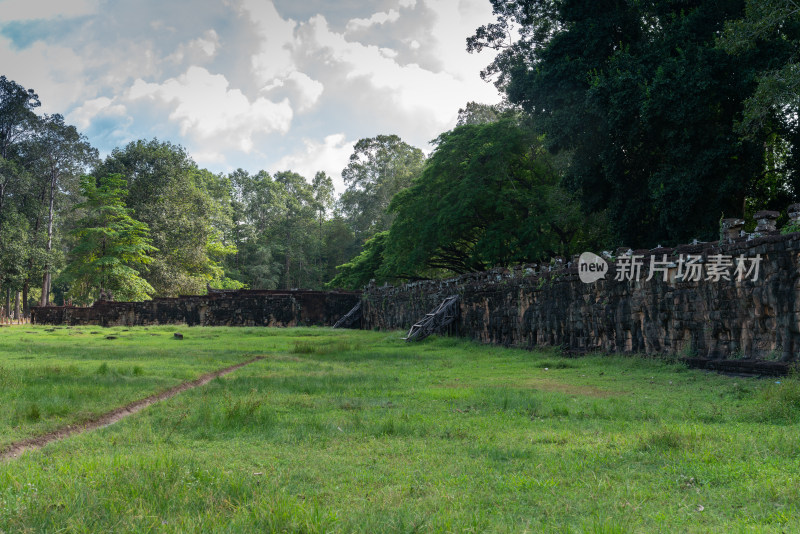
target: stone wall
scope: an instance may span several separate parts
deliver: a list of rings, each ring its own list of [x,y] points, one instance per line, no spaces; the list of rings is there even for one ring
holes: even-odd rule
[[[789,362],[797,361],[800,348],[800,232],[782,235],[767,227],[754,236],[737,237],[742,221],[729,220],[724,241],[649,250],[617,251],[605,279],[586,284],[579,279],[577,259],[476,273],[446,280],[420,281],[397,287],[372,285],[363,292],[271,291],[214,292],[204,296],[186,296],[173,299],[160,298],[140,303],[100,301],[90,308],[68,307],[32,308],[32,322],[39,324],[143,325],[179,323],[214,326],[259,326],[332,325],[362,299],[362,329],[406,329],[438,306],[449,295],[459,295],[459,315],[449,332],[486,343],[520,347],[557,346],[576,353],[595,351],[627,353],[665,354],[733,362],[762,361]],[[738,279],[733,269],[728,270],[731,280],[708,280],[708,270],[717,255],[749,261],[759,257],[758,277]],[[615,280],[621,265],[634,255],[644,257],[639,280]],[[701,280],[680,279],[684,259],[693,257],[703,263],[705,269]],[[647,281],[651,257],[661,260],[666,279],[660,271]]]
[[[143,302],[125,302],[99,301],[91,307],[52,306],[31,308],[31,316],[33,324],[123,326],[171,324],[181,324],[207,326],[329,326],[350,310],[359,301],[360,293],[339,291],[332,292],[310,291],[223,291],[201,296],[183,296],[176,298],[158,298]]]
[[[450,328],[453,333],[486,343],[523,347],[558,346],[573,352],[597,351],[627,353],[670,354],[688,357],[793,361],[800,352],[800,282],[800,232],[784,235],[768,230],[760,237],[727,238],[723,241],[628,252],[645,256],[640,280],[615,281],[617,268],[627,255],[621,251],[609,265],[610,271],[606,278],[590,283],[580,282],[577,261],[526,266],[467,275],[447,280],[417,282],[398,287],[368,287],[364,293],[363,328],[406,329],[436,307],[449,295],[460,294],[460,316]],[[701,255],[706,267],[716,254],[749,258],[761,257],[758,279],[706,280],[694,281],[678,279],[678,258]],[[664,253],[671,264],[664,282],[659,271],[647,282],[651,255],[662,261]]]

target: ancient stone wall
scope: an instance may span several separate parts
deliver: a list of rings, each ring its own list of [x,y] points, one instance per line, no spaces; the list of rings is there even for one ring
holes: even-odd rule
[[[486,343],[520,347],[559,346],[571,352],[598,351],[628,353],[667,354],[733,362],[764,361],[783,362],[783,370],[800,356],[800,232],[782,235],[774,230],[775,212],[763,212],[771,215],[759,223],[756,234],[738,238],[743,221],[730,219],[723,224],[724,239],[714,242],[638,251],[618,250],[609,260],[607,277],[590,283],[581,282],[576,259],[471,274],[447,280],[422,281],[400,286],[369,287],[363,292],[261,291],[214,292],[204,296],[192,296],[135,303],[102,301],[89,308],[69,307],[33,308],[32,321],[39,324],[151,325],[166,324],[253,326],[332,325],[362,299],[362,329],[406,329],[433,310],[448,296],[459,295],[459,313],[449,332]],[[641,258],[641,275],[635,278],[622,266],[631,266],[634,258]],[[701,269],[699,277],[688,276],[690,262]],[[757,268],[757,272],[738,272],[737,267]],[[713,277],[714,265],[723,275]],[[800,217],[800,204],[792,214]]]
[[[34,324],[123,326],[169,324],[181,324],[207,326],[329,326],[346,313],[358,302],[361,293],[340,291],[332,292],[310,291],[223,291],[201,296],[183,296],[176,298],[158,298],[143,302],[125,302],[99,301],[91,307],[52,306],[48,307],[34,307],[30,313]]]
[[[363,328],[405,329],[437,307],[447,295],[460,295],[460,316],[451,327],[453,333],[486,343],[523,347],[560,346],[575,353],[593,351],[681,355],[688,357],[792,361],[800,354],[800,233],[781,235],[768,229],[759,237],[727,238],[723,241],[649,250],[618,252],[606,278],[592,283],[580,282],[577,261],[526,266],[467,275],[447,280],[417,282],[398,287],[368,287],[364,293]],[[629,263],[633,253],[644,257],[639,280],[614,280],[624,261]],[[727,272],[731,280],[707,280],[708,271],[721,257],[730,258],[732,265]],[[678,276],[685,271],[685,260],[694,258],[705,267],[700,281]],[[740,257],[744,266],[752,269],[756,257],[760,257],[758,277],[754,282],[752,274],[739,280],[735,269]],[[659,260],[653,278],[647,282],[651,256]]]

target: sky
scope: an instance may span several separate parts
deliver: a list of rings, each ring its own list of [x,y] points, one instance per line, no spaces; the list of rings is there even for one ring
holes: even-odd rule
[[[42,113],[62,113],[103,155],[134,140],[155,138],[183,145],[199,165],[217,173],[242,168],[251,172],[293,170],[310,180],[320,169],[333,178],[338,193],[344,191],[341,174],[358,139],[393,133],[429,153],[431,140],[455,126],[458,110],[470,101],[492,104],[501,100],[495,87],[479,78],[479,71],[492,61],[492,53],[467,54],[465,40],[479,26],[493,20],[488,0],[0,0],[0,74],[39,94]]]

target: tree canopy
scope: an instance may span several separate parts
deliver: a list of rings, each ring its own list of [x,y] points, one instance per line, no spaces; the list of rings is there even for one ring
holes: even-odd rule
[[[597,244],[601,225],[583,216],[576,201],[559,186],[560,178],[538,135],[511,115],[494,121],[465,124],[441,135],[421,174],[410,187],[399,192],[393,199],[389,209],[396,217],[388,232],[378,233],[366,243],[360,255],[341,267],[340,275],[331,283],[355,288],[373,278],[378,282],[426,277],[442,272],[451,274],[481,271],[494,266],[539,261],[558,255],[569,255],[581,248]]]
[[[151,244],[147,225],[132,218],[130,209],[125,206],[126,183],[118,174],[97,178],[86,176],[81,179],[81,193],[85,200],[74,207],[84,213],[73,232],[77,241],[70,253],[70,260],[62,274],[62,280],[70,286],[69,294],[74,295],[76,302],[90,303],[102,294],[110,291],[117,300],[146,300],[156,291],[141,275],[142,269],[152,261],[151,253],[158,252]]]
[[[733,57],[717,46],[716,39],[729,20],[744,16],[743,0],[670,2],[655,1],[623,2],[612,0],[581,2],[542,0],[492,0],[496,21],[478,29],[468,41],[468,50],[478,51],[487,46],[501,51],[482,75],[493,79],[511,103],[529,112],[544,134],[548,150],[570,155],[564,185],[580,193],[585,209],[592,213],[606,209],[617,238],[630,246],[650,246],[658,242],[672,242],[715,235],[720,216],[742,216],[747,193],[763,173],[765,161],[765,132],[743,139],[735,128],[755,87],[757,66],[781,49],[774,43]]]
[[[420,149],[410,146],[395,135],[379,135],[372,138],[365,138],[358,141],[346,167],[341,173],[347,188],[340,198],[341,210],[353,229],[356,237],[363,241],[377,232],[388,230],[393,217],[386,209],[396,193],[409,186],[414,178],[421,171],[425,158],[424,154]]]

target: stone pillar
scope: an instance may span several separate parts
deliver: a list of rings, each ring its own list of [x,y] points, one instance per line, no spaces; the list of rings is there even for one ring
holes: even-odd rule
[[[756,233],[766,233],[776,231],[776,221],[780,215],[778,211],[762,210],[755,213],[754,217],[757,221],[757,225],[755,229]]]
[[[792,223],[796,223],[800,222],[800,203],[796,203],[788,206],[787,211],[789,218]]]
[[[740,233],[745,224],[744,220],[736,218],[726,218],[721,221],[721,225],[722,237],[729,240],[729,241],[734,239],[740,237]]]

